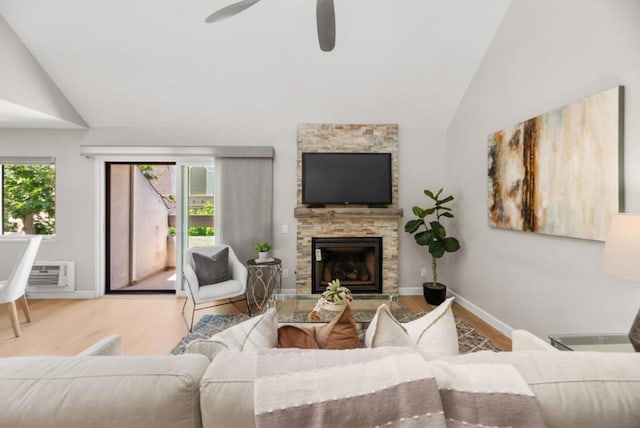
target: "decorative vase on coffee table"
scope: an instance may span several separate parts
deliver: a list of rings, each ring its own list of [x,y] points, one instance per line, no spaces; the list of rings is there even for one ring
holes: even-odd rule
[[[346,305],[344,304],[337,304],[329,302],[323,302],[321,306],[322,309],[328,311],[335,312],[339,312],[343,310]]]

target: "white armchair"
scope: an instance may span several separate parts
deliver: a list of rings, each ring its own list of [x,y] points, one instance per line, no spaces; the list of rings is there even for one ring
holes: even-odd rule
[[[191,315],[191,322],[188,326],[191,332],[193,325],[195,311],[212,307],[224,304],[234,303],[244,299],[246,303],[248,312],[250,315],[250,309],[246,295],[246,290],[248,273],[246,268],[243,263],[239,260],[230,246],[226,245],[214,245],[212,246],[199,246],[186,249],[184,255],[183,274],[188,290],[189,295],[193,303],[193,307]],[[193,257],[193,253],[198,253],[207,256],[211,256],[216,254],[225,248],[228,248],[228,269],[231,279],[213,284],[200,284],[196,274]],[[197,306],[222,299],[229,299],[228,302],[220,303],[202,307]],[[243,299],[232,301],[231,298],[243,295]],[[183,317],[185,311],[187,300],[186,298],[182,310]]]
[[[8,242],[14,245],[21,243],[17,260],[6,280],[0,280],[0,303],[7,304],[8,312],[13,330],[16,337],[20,336],[20,325],[16,305],[16,301],[20,300],[27,323],[31,321],[31,317],[25,292],[31,270],[42,239],[41,235],[32,237],[8,238],[1,238],[0,242]]]

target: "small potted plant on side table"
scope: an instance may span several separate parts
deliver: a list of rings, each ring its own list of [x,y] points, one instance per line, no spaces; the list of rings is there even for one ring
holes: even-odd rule
[[[414,235],[416,243],[421,246],[427,246],[432,259],[432,267],[433,277],[432,282],[427,282],[423,283],[423,290],[425,299],[429,304],[438,305],[446,299],[446,285],[437,282],[436,260],[444,256],[446,252],[452,253],[460,249],[460,245],[457,239],[451,236],[447,236],[446,230],[440,221],[442,217],[449,218],[453,218],[452,209],[444,205],[454,200],[453,195],[441,198],[442,188],[435,194],[429,190],[424,190],[424,194],[433,201],[430,207],[424,208],[414,206],[412,210],[417,219],[408,221],[405,225],[405,231]],[[435,220],[427,222],[426,218],[431,215],[435,215]]]
[[[262,241],[261,242],[257,242],[255,245],[255,249],[258,253],[258,260],[260,261],[264,260],[269,259],[269,252],[272,248],[270,244],[266,242]]]

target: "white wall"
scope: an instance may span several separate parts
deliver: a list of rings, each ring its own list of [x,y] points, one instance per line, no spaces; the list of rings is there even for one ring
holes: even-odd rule
[[[294,288],[296,222],[293,215],[296,199],[296,127],[298,123],[399,123],[400,188],[399,203],[406,213],[399,226],[411,217],[410,206],[426,202],[421,190],[445,185],[445,132],[454,111],[510,0],[440,2],[413,0],[403,9],[388,1],[343,1],[338,18],[341,27],[338,47],[328,55],[317,48],[313,10],[307,2],[289,0],[260,5],[220,26],[196,25],[207,14],[186,8],[176,16],[175,2],[162,1],[154,11],[154,20],[147,20],[148,9],[120,0],[99,7],[85,2],[63,12],[50,2],[2,2],[1,11],[25,44],[93,128],[76,134],[0,130],[0,152],[50,154],[71,170],[59,176],[59,234],[57,242],[45,245],[60,257],[78,260],[78,287],[89,290],[95,269],[94,238],[100,225],[91,224],[95,214],[95,181],[92,162],[79,158],[79,144],[152,145],[263,145],[275,147],[274,172],[274,255],[281,258],[290,275],[284,287]],[[416,246],[410,234],[400,233],[400,286],[404,289],[421,286],[420,267],[430,265],[425,248]],[[16,86],[17,94],[27,97],[33,88],[24,85],[19,74],[3,76],[2,80]],[[85,241],[80,248],[68,241],[71,233],[81,233]],[[278,14],[278,25],[264,18],[264,13]],[[76,222],[77,210],[88,216]],[[280,233],[283,224],[289,225],[289,234]],[[32,17],[47,15],[48,19],[36,20]]]
[[[447,174],[457,199],[457,226],[463,249],[455,255],[455,266],[449,269],[450,285],[456,292],[513,328],[527,328],[542,337],[552,333],[611,332],[627,332],[640,304],[640,284],[605,275],[601,272],[602,242],[590,241],[492,229],[487,226],[487,136],[497,130],[617,85],[626,87],[625,142],[624,155],[626,212],[640,212],[640,125],[640,2],[636,0],[540,0],[536,1],[514,0],[462,101],[448,131]]]
[[[39,156],[54,156],[57,160],[57,227],[55,240],[43,243],[39,258],[76,260],[77,289],[90,291],[95,289],[96,271],[96,234],[100,225],[96,224],[96,172],[94,161],[80,156],[80,145],[181,145],[190,146],[213,145],[261,145],[274,147],[274,256],[283,259],[283,268],[290,270],[289,278],[283,280],[283,288],[295,289],[296,240],[296,223],[293,213],[296,203],[296,144],[297,110],[282,112],[282,119],[271,128],[248,131],[235,129],[188,129],[166,128],[151,129],[129,128],[112,128],[81,130],[36,130],[0,129],[0,146],[2,155]],[[317,122],[399,123],[400,189],[400,205],[406,212],[400,228],[411,215],[411,205],[424,202],[422,188],[429,186],[434,187],[444,184],[445,131],[441,125],[435,124],[415,113],[417,99],[402,110],[395,106],[390,112],[370,113],[364,104],[356,115],[349,107],[326,106],[326,113],[317,115]],[[428,265],[424,250],[415,245],[411,236],[402,232],[400,240],[400,288],[420,287],[419,267]],[[289,234],[280,233],[284,224],[289,226]]]
[[[87,131],[79,130],[0,130],[0,149],[3,156],[56,156],[56,237],[52,240],[43,240],[38,253],[37,260],[76,260],[76,281],[80,289],[94,290],[94,238],[96,234],[95,216],[94,179],[95,174],[93,161],[79,157],[79,147]]]
[[[17,105],[31,109],[67,123],[67,127],[73,128],[87,125],[29,51],[20,40],[1,15],[0,16],[0,66],[0,100],[4,100]],[[54,120],[46,120],[48,126],[56,127],[63,126]],[[27,111],[19,108],[20,112]],[[42,121],[42,116],[38,116]]]

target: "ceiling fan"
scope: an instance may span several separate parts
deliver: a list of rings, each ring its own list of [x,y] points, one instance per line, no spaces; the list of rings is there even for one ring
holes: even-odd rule
[[[321,50],[327,52],[333,50],[335,43],[335,17],[333,0],[317,0],[316,13],[318,39]],[[223,20],[235,15],[256,4],[259,0],[242,0],[236,2],[217,11],[208,16],[205,20],[206,23],[212,23]]]

